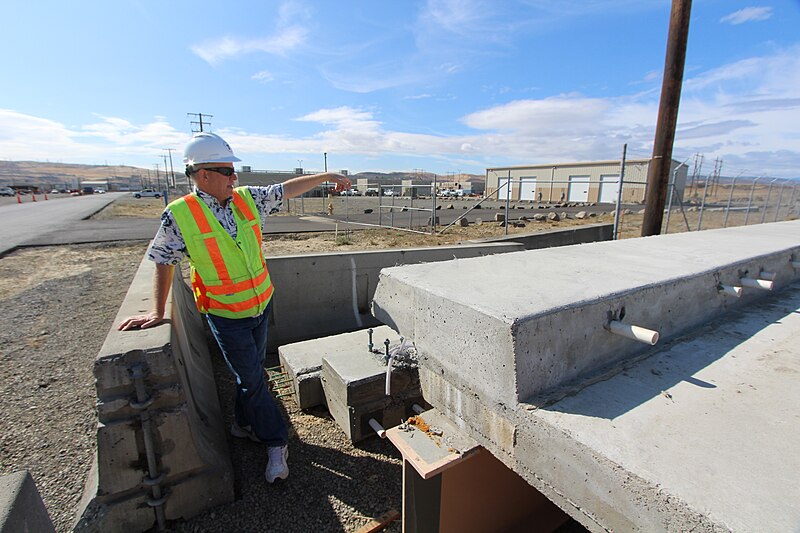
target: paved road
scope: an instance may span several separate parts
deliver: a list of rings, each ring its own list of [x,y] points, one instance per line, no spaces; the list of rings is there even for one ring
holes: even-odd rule
[[[4,202],[0,207],[0,255],[4,254],[22,244],[41,235],[61,231],[66,225],[88,217],[102,209],[107,205],[126,193],[110,193],[106,194],[75,197],[64,197],[52,198],[46,201],[41,196],[37,196],[38,201],[32,202],[29,196],[24,197],[26,203]]]

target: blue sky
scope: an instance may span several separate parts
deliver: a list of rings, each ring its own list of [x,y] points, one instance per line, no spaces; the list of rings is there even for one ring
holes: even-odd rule
[[[210,114],[211,130],[224,136],[247,165],[260,169],[323,169],[325,152],[329,169],[483,174],[486,167],[619,158],[626,142],[630,158],[650,157],[660,93],[671,2],[667,0],[620,0],[258,1],[37,1],[3,0],[0,51],[4,73],[0,94],[0,159],[99,164],[128,164],[151,169],[171,147],[176,166],[192,129],[190,113]],[[757,2],[730,0],[694,0],[674,157],[680,161],[701,152],[706,173],[720,157],[725,175],[800,177],[800,0]]]

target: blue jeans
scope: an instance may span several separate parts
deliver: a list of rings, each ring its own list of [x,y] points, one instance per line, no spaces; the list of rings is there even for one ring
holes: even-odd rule
[[[250,426],[257,437],[269,446],[281,446],[288,443],[287,429],[276,402],[269,391],[265,381],[263,368],[266,352],[267,342],[269,305],[260,316],[241,319],[232,319],[206,314],[210,328],[237,383],[237,391],[235,403],[235,422],[242,427]]]

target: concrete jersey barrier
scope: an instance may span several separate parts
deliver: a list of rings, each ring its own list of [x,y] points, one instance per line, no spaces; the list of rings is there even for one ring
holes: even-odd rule
[[[151,329],[120,332],[115,327],[125,317],[150,311],[154,263],[144,258],[94,365],[98,402],[97,448],[94,462],[79,509],[75,531],[117,532],[144,531],[163,521],[192,517],[207,508],[233,501],[233,474],[203,323],[193,301],[191,293],[177,269],[164,323]]]

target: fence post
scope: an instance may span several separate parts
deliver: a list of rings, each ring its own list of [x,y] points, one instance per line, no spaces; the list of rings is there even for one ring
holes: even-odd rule
[[[786,183],[785,179],[781,184],[779,195],[774,222],[778,221],[779,212],[781,205],[783,190]]]
[[[765,201],[764,206],[764,210],[762,214],[761,221],[759,222],[763,223],[765,222],[766,214],[768,208],[770,196],[771,196],[771,191],[773,184],[777,179],[778,178],[775,178],[770,182],[768,190],[768,195]]]
[[[751,189],[749,196],[744,224],[746,226],[748,222],[754,191],[757,182],[762,178],[758,177],[754,179],[752,184]]]
[[[709,178],[712,176],[709,174],[706,179],[704,185],[704,192],[700,207],[698,223],[697,231],[700,231],[701,229],[705,203],[707,194],[708,184]]]
[[[734,191],[737,177],[734,177],[732,183],[726,210],[723,227],[727,227],[728,218],[730,210]]]

